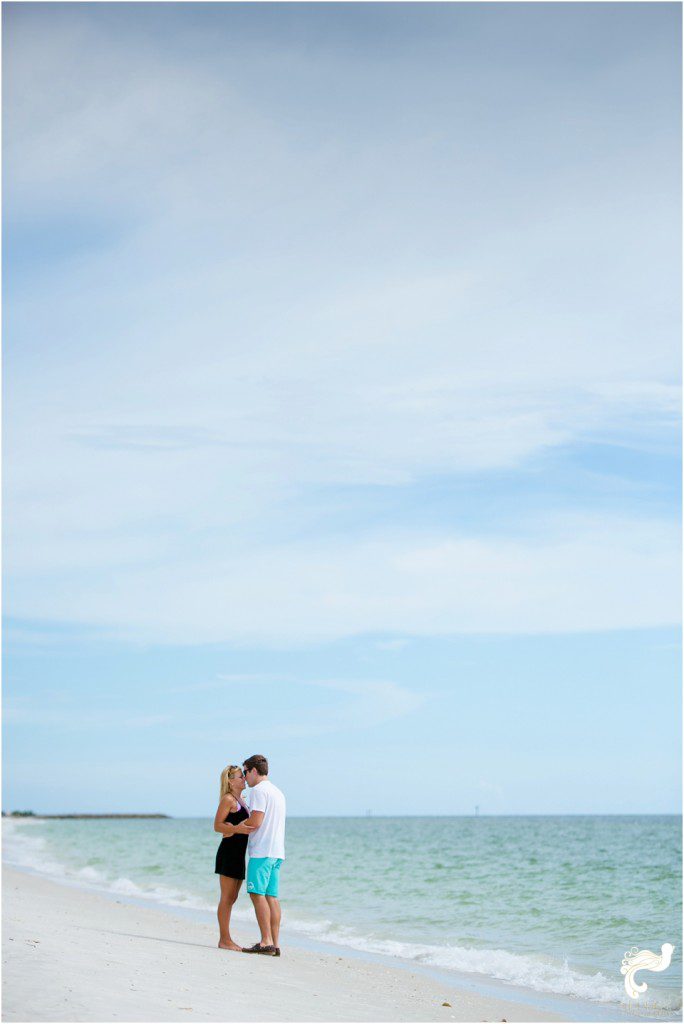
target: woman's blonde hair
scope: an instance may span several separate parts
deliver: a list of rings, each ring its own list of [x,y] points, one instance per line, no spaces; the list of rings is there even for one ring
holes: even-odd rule
[[[225,767],[221,774],[220,785],[220,800],[228,793],[231,792],[229,784],[230,780],[235,777],[237,773],[242,771],[241,766],[233,765]]]

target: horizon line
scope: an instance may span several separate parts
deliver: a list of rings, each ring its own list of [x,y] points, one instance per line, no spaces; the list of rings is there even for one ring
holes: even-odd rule
[[[63,818],[118,819],[122,818],[137,819],[176,820],[200,820],[210,818],[211,814],[184,815],[175,815],[162,812],[80,812],[76,811],[64,812],[3,812],[1,817],[18,819],[35,818]],[[674,812],[637,812],[526,812],[479,814],[469,813],[411,815],[414,818],[497,818],[520,817],[638,817],[650,816],[682,817],[682,810]],[[357,819],[378,818],[388,819],[405,818],[407,814],[380,814],[369,812],[364,814],[298,814],[286,815],[289,820],[298,819],[305,820],[323,818]]]

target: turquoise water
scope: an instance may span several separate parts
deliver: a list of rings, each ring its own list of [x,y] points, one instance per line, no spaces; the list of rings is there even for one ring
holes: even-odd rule
[[[672,1011],[681,1008],[681,816],[535,816],[531,817],[412,818],[322,818],[288,819],[286,857],[282,875],[284,924],[320,940],[461,972],[466,971],[534,989],[638,1009]],[[218,884],[213,868],[217,839],[207,818],[161,820],[7,821],[3,852],[7,861],[90,886],[168,904],[213,912]],[[672,964],[666,972],[636,975],[649,986],[638,1007],[626,997],[619,964],[631,946],[658,952],[665,941],[676,946]],[[237,936],[252,939],[254,928],[249,900],[243,893],[238,904]]]

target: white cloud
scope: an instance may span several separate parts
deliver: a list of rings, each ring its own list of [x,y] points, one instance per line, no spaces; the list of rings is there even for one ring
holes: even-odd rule
[[[38,726],[78,732],[89,730],[96,734],[100,730],[153,729],[159,727],[166,727],[182,720],[171,714],[163,713],[144,715],[131,715],[119,709],[114,709],[105,702],[101,708],[85,707],[82,699],[76,706],[62,707],[61,701],[52,694],[42,693],[41,703],[24,701],[17,697],[4,708],[3,713],[8,723],[30,726]]]
[[[345,695],[345,700],[318,706],[314,696],[307,708],[298,712],[296,721],[265,723],[264,737],[272,736],[281,739],[347,732],[374,728],[417,710],[425,700],[422,695],[391,681],[370,679],[352,680],[336,679],[324,680],[298,680],[302,685],[336,692]]]
[[[70,577],[67,586],[60,576],[14,581],[11,605],[13,615],[98,626],[131,640],[182,643],[211,642],[297,644],[369,633],[398,633],[405,636],[468,633],[566,632],[658,626],[678,622],[677,531],[659,523],[575,519],[536,528],[534,538],[513,540],[446,536],[416,538],[410,535],[329,542],[307,542],[229,549],[222,537],[204,557],[141,568],[134,566]]]
[[[671,567],[677,539],[666,521],[582,520],[572,536],[554,521],[523,542],[444,529],[433,536],[374,535],[365,527],[350,535],[303,541],[311,492],[322,485],[399,487],[431,476],[519,469],[533,456],[586,439],[671,444],[678,407],[677,235],[668,180],[651,189],[652,152],[634,148],[631,129],[606,151],[598,113],[578,149],[543,96],[519,103],[517,129],[549,157],[514,173],[500,152],[507,125],[480,121],[500,94],[501,78],[480,73],[468,104],[456,107],[450,135],[429,103],[386,125],[372,116],[337,122],[347,107],[299,106],[313,84],[345,71],[295,54],[302,91],[278,110],[309,110],[305,124],[273,113],[280,94],[264,79],[254,88],[253,60],[292,66],[292,53],[235,53],[230,63],[188,60],[97,28],[97,18],[70,18],[53,30],[19,18],[9,34],[6,209],[19,234],[40,215],[74,251],[33,266],[8,295],[5,446],[7,609],[14,616],[92,624],[135,639],[293,643],[378,631],[409,634],[626,628],[672,622],[679,604]],[[596,91],[634,89],[627,65],[614,80],[555,86],[563,110],[593,110]],[[373,63],[357,57],[352,88],[385,108]],[[77,214],[103,234],[100,244],[79,249]],[[390,61],[385,71],[402,89],[402,68]],[[454,90],[452,67],[442,83]]]
[[[164,687],[164,701],[170,700],[173,709],[168,712],[131,715],[120,709],[113,709],[105,698],[102,708],[90,706],[84,710],[83,705],[62,707],[63,697],[55,703],[52,695],[38,704],[17,698],[5,709],[6,721],[25,726],[40,726],[79,731],[89,729],[93,732],[156,729],[168,740],[181,733],[185,741],[213,737],[216,723],[218,693],[210,707],[205,702],[180,710],[175,705],[174,695],[186,695],[212,688],[230,694],[229,680],[257,682],[264,688],[278,687],[287,682],[287,691],[292,701],[293,689],[304,688],[310,691],[294,719],[270,708],[268,701],[260,711],[258,729],[260,741],[278,740],[356,731],[376,727],[417,710],[424,703],[424,696],[389,680],[365,679],[302,679],[295,676],[278,676],[264,673],[257,675],[221,676],[206,685]],[[332,693],[332,699],[319,700],[316,690]]]

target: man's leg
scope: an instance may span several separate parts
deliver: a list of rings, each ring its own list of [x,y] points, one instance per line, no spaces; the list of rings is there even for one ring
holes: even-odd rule
[[[272,938],[272,944],[277,947],[279,946],[279,934],[281,918],[281,910],[279,901],[276,897],[270,896],[265,896],[270,912],[270,930]]]
[[[261,934],[261,946],[267,946],[274,945],[271,930],[271,915],[267,898],[263,895],[250,893]]]

